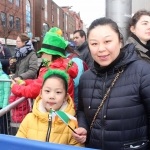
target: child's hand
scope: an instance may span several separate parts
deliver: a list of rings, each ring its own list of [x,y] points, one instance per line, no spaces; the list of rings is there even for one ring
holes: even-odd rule
[[[17,77],[13,79],[17,82],[22,79],[19,77]]]
[[[12,78],[11,80],[11,87],[10,85],[11,89],[15,83],[16,85],[16,83]]]
[[[78,128],[74,130],[77,134],[73,133],[72,134],[75,140],[80,143],[84,143],[86,141],[87,135],[87,130],[81,127]]]

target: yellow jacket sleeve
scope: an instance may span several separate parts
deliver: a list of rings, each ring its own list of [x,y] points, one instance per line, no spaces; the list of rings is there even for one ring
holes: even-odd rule
[[[27,114],[26,116],[20,125],[20,126],[17,132],[16,136],[18,137],[27,138],[27,134],[28,126],[29,121],[32,121],[30,119],[30,115],[32,114]]]

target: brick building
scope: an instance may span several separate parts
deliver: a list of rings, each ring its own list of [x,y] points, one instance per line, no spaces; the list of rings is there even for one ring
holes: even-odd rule
[[[67,7],[67,11],[60,7],[52,0],[1,0],[0,3],[1,22],[0,29],[0,39],[4,44],[5,42],[5,38],[7,38],[7,44],[15,46],[16,42],[15,41],[19,33],[25,32],[29,35],[32,40],[34,44],[35,49],[38,50],[41,48],[41,45],[46,32],[50,29],[50,28],[55,26],[60,28],[63,32],[63,34],[64,38],[68,40],[68,39],[72,38],[73,31],[77,29],[81,29],[82,27],[82,22],[79,15],[69,10],[71,8]],[[5,34],[8,33],[8,35]]]
[[[9,45],[15,45],[15,40],[17,37],[17,36],[19,33],[27,31],[31,37],[31,39],[33,34],[34,36],[34,8],[33,1],[35,0],[1,0],[0,3],[0,11],[1,17],[0,34],[1,32],[0,41],[1,39],[2,43],[5,43],[5,38],[9,39],[7,40],[7,44]]]

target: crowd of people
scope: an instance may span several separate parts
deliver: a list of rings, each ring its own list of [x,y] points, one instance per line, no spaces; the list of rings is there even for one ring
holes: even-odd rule
[[[124,46],[123,39],[116,22],[109,18],[104,17],[94,20],[88,28],[87,37],[83,30],[77,30],[73,32],[75,47],[63,38],[61,29],[54,27],[47,32],[42,43],[41,49],[37,52],[43,60],[39,67],[37,61],[37,56],[31,41],[27,34],[23,33],[19,35],[16,40],[15,56],[13,58],[8,49],[1,45],[0,56],[0,78],[9,78],[8,74],[10,73],[12,81],[11,88],[11,92],[16,98],[13,97],[13,102],[20,97],[32,98],[34,101],[32,112],[27,114],[22,118],[21,123],[16,135],[18,137],[49,142],[106,150],[128,150],[133,149],[144,150],[148,150],[150,146],[149,142],[150,138],[150,77],[150,12],[145,10],[139,10],[132,17],[129,24],[130,35]],[[0,108],[4,108],[8,103],[7,99],[12,99],[12,95],[9,97],[10,90],[8,89],[5,97],[0,99]],[[0,90],[4,92],[6,87],[11,85],[6,85],[0,86]],[[67,122],[65,125],[63,117],[67,118]]]

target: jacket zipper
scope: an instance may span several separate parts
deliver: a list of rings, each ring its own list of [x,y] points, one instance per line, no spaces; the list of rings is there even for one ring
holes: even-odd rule
[[[104,106],[103,104],[102,111],[102,149],[104,150],[104,125],[103,127],[104,123]],[[104,81],[103,88],[103,98],[106,91],[106,83],[107,75],[107,71],[106,74]]]
[[[49,112],[48,119],[48,128],[46,138],[46,142],[49,142],[51,130],[52,120],[52,116]]]

